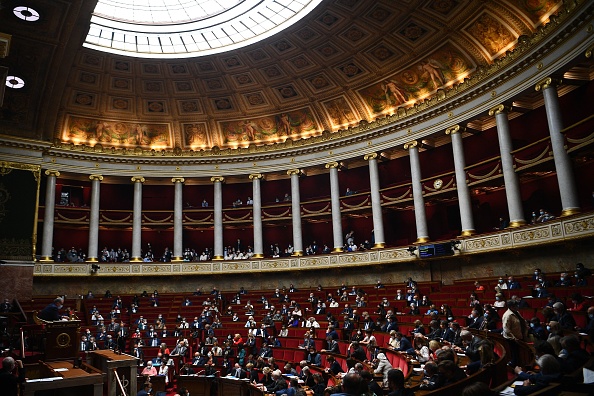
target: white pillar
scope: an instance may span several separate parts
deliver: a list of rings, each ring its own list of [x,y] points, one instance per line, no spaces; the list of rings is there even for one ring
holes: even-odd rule
[[[136,176],[131,178],[131,180],[134,184],[133,209],[133,218],[132,243],[131,262],[142,262],[141,245],[142,221],[142,188],[145,178],[141,176]]]
[[[100,186],[103,179],[103,175],[90,175],[89,178],[91,181],[91,200],[90,207],[89,230],[89,237],[87,262],[98,262],[98,248],[99,226],[100,196]]]
[[[174,230],[173,253],[172,262],[179,262],[183,261],[183,184],[186,180],[182,177],[175,177],[170,180],[174,183],[174,214],[173,218],[174,226]]]
[[[253,193],[253,203],[252,207],[253,217],[253,227],[254,249],[254,253],[253,258],[264,258],[263,243],[262,211],[261,198],[261,180],[263,179],[263,175],[259,173],[255,174],[250,174],[249,177],[252,181]]]
[[[580,207],[571,160],[565,149],[565,138],[562,132],[563,127],[562,116],[558,98],[557,87],[562,81],[548,77],[539,82],[534,88],[538,91],[542,91],[543,95],[549,129],[550,134],[555,166],[559,188],[562,207],[562,216],[568,216],[580,212]]]
[[[43,236],[40,262],[53,262],[52,251],[53,240],[54,222],[55,203],[56,185],[56,179],[61,174],[57,171],[51,170],[46,170],[45,173],[47,177],[46,193],[44,215]]]
[[[500,156],[504,181],[509,220],[509,227],[517,227],[526,224],[522,203],[519,179],[514,168],[514,162],[512,153],[513,148],[508,117],[508,113],[512,108],[501,104],[490,109],[489,114],[491,116],[495,115],[500,152]]]
[[[331,202],[332,223],[333,237],[333,252],[337,253],[343,251],[343,237],[342,222],[340,206],[340,191],[338,173],[338,168],[339,164],[336,162],[332,162],[325,165],[325,167],[330,170]]]
[[[223,222],[222,199],[222,184],[224,181],[224,177],[220,176],[215,176],[210,178],[214,185],[214,253],[213,260],[224,260],[223,233]]]
[[[291,201],[292,211],[291,215],[292,219],[293,241],[294,251],[293,256],[303,256],[303,248],[302,233],[300,196],[299,183],[299,178],[302,171],[298,169],[287,170],[287,174],[290,175],[291,183]]]
[[[370,186],[370,192],[372,208],[372,212],[374,232],[374,248],[381,248],[385,247],[385,242],[381,202],[380,191],[379,174],[377,162],[377,153],[372,153],[364,155],[364,160],[368,161],[369,166]]]
[[[456,125],[446,130],[446,134],[451,135],[455,170],[456,182],[462,230],[461,236],[470,236],[476,233],[474,227],[472,211],[472,204],[469,189],[467,184],[465,166],[466,168],[463,145],[461,133],[462,131],[459,125]]]
[[[404,145],[404,149],[408,150],[409,154],[411,171],[411,182],[413,194],[415,220],[417,233],[417,238],[416,243],[424,243],[429,241],[428,229],[427,224],[425,206],[421,181],[421,171],[417,140]]]

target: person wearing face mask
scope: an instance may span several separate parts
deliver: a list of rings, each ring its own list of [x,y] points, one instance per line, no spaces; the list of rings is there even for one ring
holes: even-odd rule
[[[531,336],[536,340],[545,340],[547,339],[547,335],[545,330],[542,325],[539,318],[537,317],[533,317],[530,321],[529,323],[530,327],[528,331]]]
[[[535,281],[539,279],[539,277],[544,276],[544,274],[541,270],[540,268],[535,268],[533,276],[533,280],[535,280]]]
[[[38,313],[38,317],[43,320],[48,321],[53,321],[68,320],[68,315],[61,315],[59,311],[63,308],[64,299],[58,296],[55,300]]]
[[[588,284],[587,280],[585,278],[579,271],[575,271],[574,275],[575,281],[575,286],[578,287],[587,286]]]
[[[565,272],[564,272],[560,274],[560,279],[555,283],[555,287],[568,287],[572,285],[571,277]]]
[[[503,308],[505,307],[505,303],[504,296],[502,293],[497,293],[495,296],[495,301],[493,305],[494,307],[499,308]]]

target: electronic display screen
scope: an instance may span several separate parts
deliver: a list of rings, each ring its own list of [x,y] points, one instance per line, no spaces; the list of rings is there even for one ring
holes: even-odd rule
[[[419,246],[419,257],[422,258],[438,257],[443,256],[454,255],[453,247],[452,246],[452,242],[448,242],[444,243],[427,245],[423,245]]]

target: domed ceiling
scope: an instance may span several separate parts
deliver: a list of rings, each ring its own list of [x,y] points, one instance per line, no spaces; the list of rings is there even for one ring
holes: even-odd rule
[[[9,57],[3,60],[14,73],[25,79],[27,85],[21,90],[8,89],[0,121],[2,133],[38,139],[110,147],[190,150],[245,147],[299,139],[345,128],[398,112],[457,84],[483,66],[487,66],[514,48],[520,36],[533,34],[563,7],[562,1],[546,0],[484,1],[462,0],[325,0],[303,19],[282,32],[256,44],[220,54],[182,59],[148,59],[109,54],[83,47],[94,5],[70,1],[38,1],[35,6],[41,17],[38,22],[26,22],[11,15],[16,2],[8,2],[0,12],[3,23],[0,31],[14,35]]]

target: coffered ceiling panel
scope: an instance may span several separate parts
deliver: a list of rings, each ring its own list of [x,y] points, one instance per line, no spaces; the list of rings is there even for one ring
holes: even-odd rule
[[[444,89],[449,89],[473,73],[477,68],[494,62],[516,46],[519,36],[532,34],[563,8],[561,0],[503,1],[444,0],[325,0],[303,19],[286,30],[248,47],[215,55],[181,59],[157,59],[133,58],[99,52],[81,46],[88,29],[94,1],[35,1],[41,16],[39,23],[24,22],[12,14],[13,2],[2,2],[0,31],[14,35],[10,55],[0,63],[27,80],[26,90],[8,90],[0,121],[2,133],[47,140],[58,139],[108,146],[185,148],[244,147],[319,135],[326,129],[341,129],[412,106]]]

